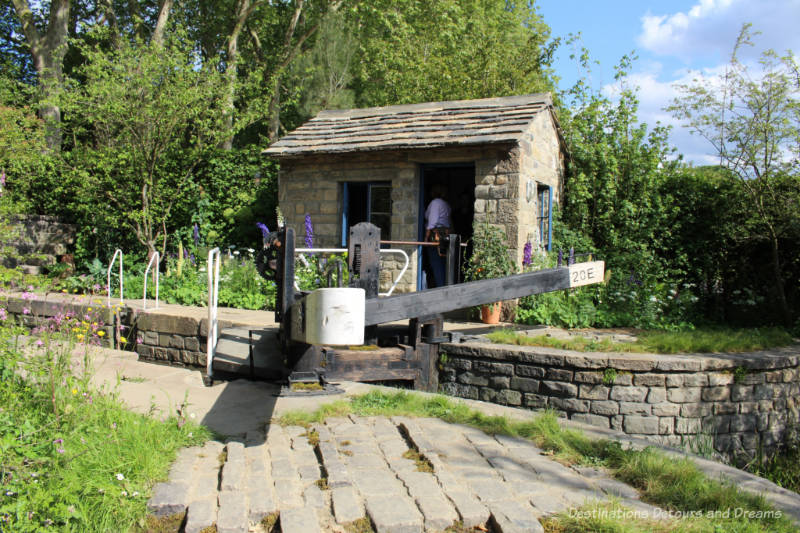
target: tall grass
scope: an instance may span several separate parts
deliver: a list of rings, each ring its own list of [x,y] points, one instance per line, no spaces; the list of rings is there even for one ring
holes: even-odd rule
[[[74,344],[67,339],[62,343],[33,342],[24,356],[10,341],[9,328],[0,327],[0,498],[0,531],[30,532],[45,530],[75,532],[121,532],[145,522],[147,497],[154,482],[165,479],[178,448],[201,443],[211,436],[207,430],[182,418],[162,419],[128,411],[114,392],[94,390],[89,384],[90,373],[82,370],[75,372],[70,355]]]
[[[682,331],[663,331],[651,330],[638,332],[636,342],[614,342],[609,339],[595,339],[577,335],[567,339],[544,336],[528,336],[509,329],[496,330],[487,335],[491,342],[527,346],[543,346],[579,351],[677,354],[678,353],[723,353],[757,351],[788,345],[793,342],[792,336],[785,330],[780,328],[757,328],[751,329],[711,328]]]

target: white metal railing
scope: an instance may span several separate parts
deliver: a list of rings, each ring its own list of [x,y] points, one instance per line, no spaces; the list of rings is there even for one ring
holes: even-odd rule
[[[398,249],[381,249],[380,252],[385,253],[391,254],[392,253],[401,255],[405,259],[405,263],[399,274],[387,293],[379,293],[379,296],[390,296],[393,292],[395,288],[406,272],[408,268],[409,264],[409,258],[406,252],[402,250]]]
[[[147,310],[147,284],[148,274],[155,260],[155,305],[154,309],[158,309],[159,305],[159,285],[160,263],[160,255],[156,250],[151,257],[144,274],[143,303],[143,310]]]
[[[407,270],[409,265],[409,257],[405,251],[397,249],[379,249],[380,253],[399,254],[405,259],[405,263],[400,273],[394,281],[389,290],[385,293],[379,293],[379,296],[390,296]],[[331,254],[347,252],[349,250],[342,248],[299,248],[294,250],[296,254],[300,254],[300,260],[308,267],[308,262],[302,254],[309,253],[327,253]],[[300,290],[295,279],[294,284],[296,290]]]
[[[208,283],[208,323],[207,346],[207,375],[210,379],[213,375],[212,365],[218,338],[218,325],[217,312],[220,264],[221,258],[220,253],[220,249],[217,247],[209,251],[207,261]]]
[[[123,253],[121,249],[116,249],[108,268],[107,273],[107,304],[110,309],[111,305],[111,271],[118,255],[119,257],[119,275],[120,297],[120,304],[122,304],[124,300],[124,295],[123,290],[124,286],[123,277]]]

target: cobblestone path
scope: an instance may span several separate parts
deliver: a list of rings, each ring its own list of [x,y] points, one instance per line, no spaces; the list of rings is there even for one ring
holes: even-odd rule
[[[264,530],[262,520],[266,517],[278,518],[282,533],[304,533],[345,531],[344,525],[367,516],[377,532],[403,533],[408,532],[441,531],[459,522],[466,528],[481,526],[498,533],[543,531],[538,517],[612,496],[628,507],[655,516],[658,509],[639,501],[637,491],[593,468],[571,469],[551,459],[529,441],[501,436],[491,437],[478,430],[433,419],[370,417],[331,418],[310,428],[269,425],[265,433],[249,432],[243,441],[208,442],[202,447],[183,449],[171,470],[169,481],[156,486],[148,507],[156,516],[186,512],[185,532],[196,533],[215,523],[219,533],[239,533]]]

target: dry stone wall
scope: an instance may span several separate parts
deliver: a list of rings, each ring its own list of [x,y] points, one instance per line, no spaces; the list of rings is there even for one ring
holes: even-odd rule
[[[34,299],[17,295],[10,295],[3,299],[0,307],[4,307],[16,322],[30,329],[52,327],[70,317],[90,317],[97,324],[96,328],[103,331],[102,342],[109,347],[121,347],[138,353],[140,358],[168,364],[192,366],[205,366],[208,330],[208,318],[160,313],[156,310],[144,312],[119,305],[107,308],[105,298],[93,297],[73,298],[56,294],[48,294],[45,300],[39,295]],[[219,320],[219,329],[235,326],[231,321]],[[125,339],[124,343],[120,342],[121,337]]]
[[[476,342],[443,345],[442,350],[446,355],[440,377],[442,391],[455,396],[535,409],[552,408],[570,419],[651,439],[660,443],[678,446],[695,446],[702,439],[711,439],[716,451],[732,459],[751,458],[761,450],[769,454],[781,446],[790,431],[797,431],[800,396],[800,346],[755,353],[710,356],[697,354],[676,356],[636,354],[580,353],[547,348],[510,346]]]
[[[39,274],[42,267],[53,265],[59,260],[71,262],[71,256],[67,256],[68,247],[74,243],[76,231],[75,225],[64,223],[55,217],[42,215],[14,215],[9,221],[10,227],[5,240],[0,246],[8,246],[14,250],[15,254],[6,254],[2,259],[3,265],[9,268],[18,268],[29,274]]]

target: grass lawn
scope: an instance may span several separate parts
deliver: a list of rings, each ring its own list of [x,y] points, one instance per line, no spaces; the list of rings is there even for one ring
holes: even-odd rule
[[[545,336],[528,336],[509,329],[500,329],[486,335],[492,342],[504,344],[542,346],[581,351],[675,354],[680,353],[722,353],[755,351],[790,345],[793,341],[792,336],[782,328],[763,328],[743,329],[721,328],[699,328],[694,330],[680,331],[641,331],[636,334],[637,338],[636,342],[614,342],[609,339],[597,340],[580,336],[564,339]]]
[[[774,510],[764,498],[745,492],[730,484],[725,484],[706,477],[690,459],[676,459],[651,448],[637,451],[624,449],[616,441],[591,439],[581,432],[562,428],[555,414],[549,411],[529,421],[515,421],[504,417],[488,416],[443,396],[426,396],[403,392],[390,393],[373,391],[367,394],[328,404],[313,412],[290,412],[279,419],[282,424],[307,426],[331,416],[345,416],[350,413],[363,416],[391,416],[395,415],[437,417],[447,422],[472,426],[491,434],[501,434],[530,439],[539,447],[554,454],[554,459],[567,463],[604,466],[616,478],[638,489],[643,500],[675,513],[702,512],[705,516],[666,521],[654,530],[648,522],[606,520],[604,524],[593,522],[591,517],[572,519],[566,514],[555,517],[546,522],[548,532],[607,531],[632,532],[636,531],[795,532],[799,529],[787,518]],[[761,518],[734,515],[736,509]]]
[[[124,532],[145,525],[146,504],[151,488],[156,481],[164,480],[179,448],[204,442],[211,436],[207,429],[182,419],[172,418],[164,420],[128,411],[114,394],[89,389],[86,377],[72,375],[69,368],[69,358],[41,347],[39,355],[24,362],[26,379],[22,379],[18,372],[22,360],[18,352],[8,347],[8,336],[0,333],[0,479],[0,531]]]

